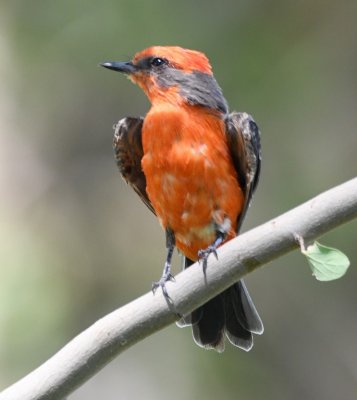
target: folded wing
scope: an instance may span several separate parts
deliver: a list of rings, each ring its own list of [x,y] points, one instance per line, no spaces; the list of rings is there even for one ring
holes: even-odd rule
[[[113,143],[113,147],[115,152],[115,156],[118,167],[122,177],[134,190],[149,209],[155,214],[155,212],[149,199],[146,190],[146,179],[142,169],[141,162],[143,156],[142,135],[143,118],[126,117],[120,120],[114,127],[115,131]]]

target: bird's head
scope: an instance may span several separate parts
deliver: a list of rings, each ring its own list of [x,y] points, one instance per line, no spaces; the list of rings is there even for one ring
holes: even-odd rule
[[[221,90],[213,76],[211,66],[206,56],[200,52],[175,46],[153,46],[142,51],[136,54],[131,61],[121,62],[105,62],[100,65],[106,68],[121,72],[128,75],[129,79],[140,86],[149,98],[152,104],[162,101],[176,104],[181,102],[185,102],[191,105],[195,105],[210,108],[225,114],[227,111],[227,104],[222,94]]]

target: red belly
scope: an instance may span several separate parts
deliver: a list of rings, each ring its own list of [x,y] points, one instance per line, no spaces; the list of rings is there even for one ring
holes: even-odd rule
[[[145,119],[143,130],[143,138],[144,154],[142,165],[147,181],[147,193],[163,228],[171,228],[175,235],[177,247],[188,257],[193,260],[197,259],[198,250],[203,249],[213,243],[216,237],[216,225],[222,223],[224,218],[228,217],[231,223],[231,230],[228,235],[227,239],[232,238],[235,234],[237,218],[241,211],[244,200],[225,140],[224,123],[216,117],[201,113],[197,115],[190,113],[189,117],[183,113],[174,110],[164,117],[161,113],[150,112]]]

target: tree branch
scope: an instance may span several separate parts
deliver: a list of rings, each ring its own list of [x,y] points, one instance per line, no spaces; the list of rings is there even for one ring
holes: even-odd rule
[[[196,264],[176,276],[176,282],[168,282],[167,288],[178,313],[186,314],[203,304],[250,272],[280,256],[298,247],[296,235],[301,236],[307,242],[344,223],[357,217],[357,177],[343,184],[325,192],[288,212],[230,241],[218,250],[219,261],[210,256],[205,277],[203,279],[202,267]],[[0,394],[0,400],[60,399],[72,392],[107,364],[113,358],[139,341],[174,322],[177,318],[159,290],[155,296],[150,292],[102,318],[76,337],[45,363]]]

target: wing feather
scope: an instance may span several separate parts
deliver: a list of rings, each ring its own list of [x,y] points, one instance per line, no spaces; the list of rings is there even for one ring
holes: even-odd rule
[[[143,118],[126,117],[120,120],[114,127],[115,131],[114,135],[113,146],[115,154],[115,158],[121,175],[126,182],[130,185],[139,196],[146,206],[155,214],[155,212],[149,199],[146,190],[146,179],[142,169],[141,162],[143,156],[142,135]]]
[[[235,168],[237,172],[237,177],[245,196],[245,202],[242,211],[238,217],[237,226],[237,231],[239,231],[247,210],[251,202],[253,194],[258,184],[261,166],[261,157],[260,134],[259,129],[253,118],[248,113],[231,112],[226,118],[226,129],[227,141]]]

